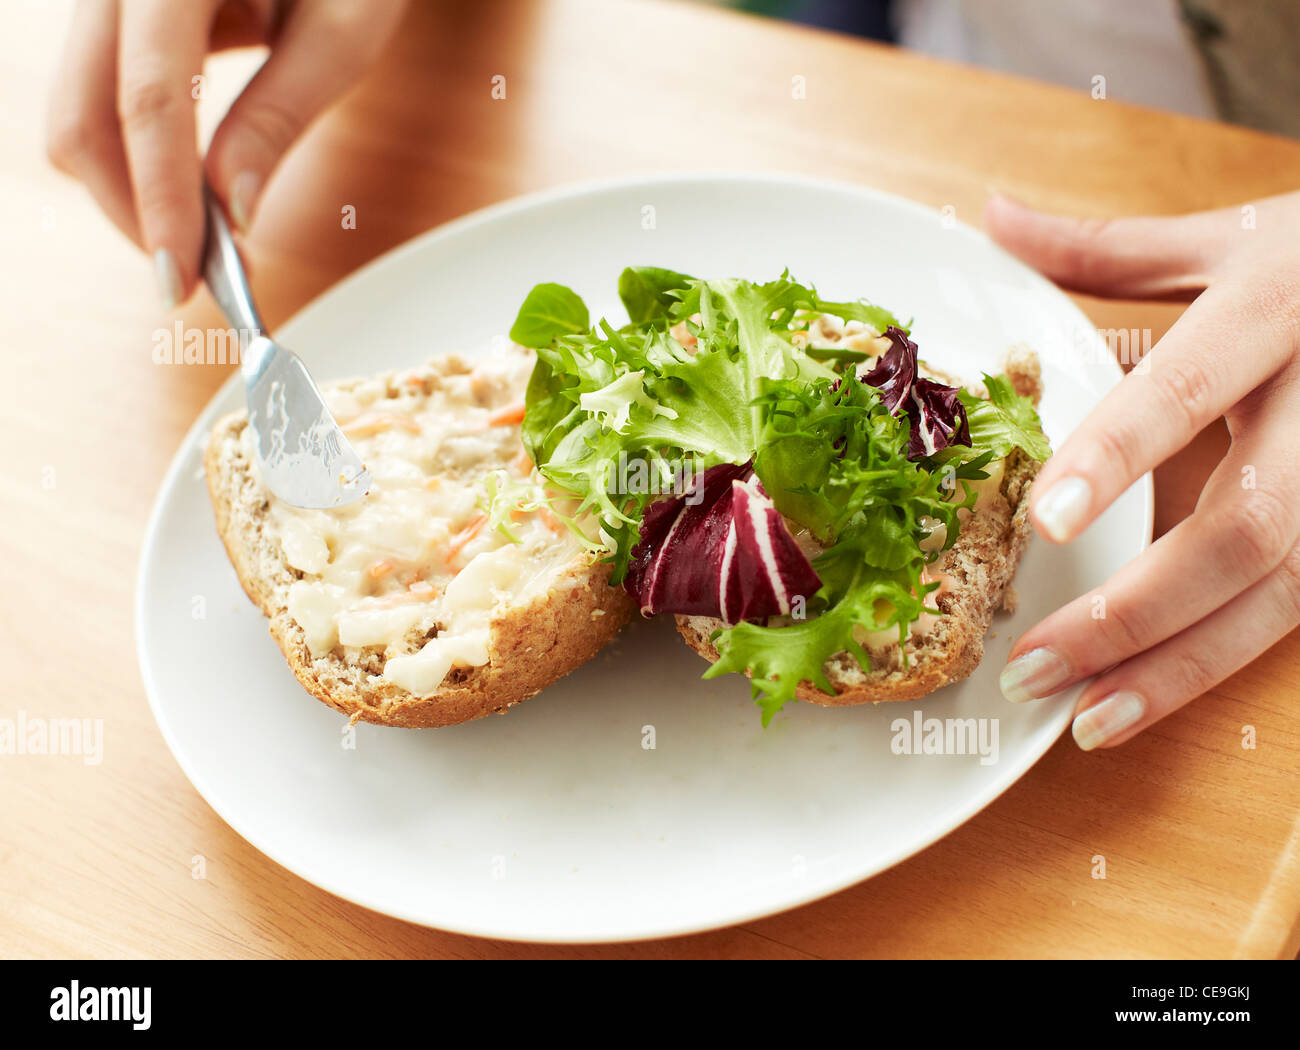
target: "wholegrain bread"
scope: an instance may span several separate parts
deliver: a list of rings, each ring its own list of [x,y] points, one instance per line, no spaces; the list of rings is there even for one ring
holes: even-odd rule
[[[939,568],[952,581],[934,599],[941,613],[923,635],[910,634],[905,643],[869,649],[870,669],[864,669],[850,652],[839,652],[823,666],[834,693],[827,693],[805,680],[796,687],[798,699],[825,706],[848,706],[871,702],[914,700],[969,676],[983,659],[985,637],[995,613],[1004,606],[1014,607],[1016,600],[1011,584],[1029,534],[1028,493],[1040,464],[1017,449],[1007,456],[997,498],[965,521],[955,543],[944,555]],[[1016,392],[1037,402],[1042,391],[1040,365],[1034,352],[1017,347],[1004,358],[1004,371]],[[720,656],[710,637],[726,625],[712,617],[677,615],[677,628],[690,647],[712,663]]]
[[[329,652],[313,654],[304,628],[290,613],[290,588],[305,575],[291,563],[267,522],[275,499],[262,482],[244,433],[248,421],[242,411],[220,420],[211,435],[205,455],[206,476],[219,534],[245,593],[268,619],[271,633],[301,684],[313,696],[356,721],[403,727],[446,726],[505,711],[583,664],[616,635],[634,609],[624,590],[608,585],[608,567],[584,550],[549,570],[549,575],[520,602],[503,599],[492,609],[487,662],[480,666],[453,666],[436,690],[419,696],[383,677],[386,660],[393,654],[379,646],[359,647],[334,646]],[[388,398],[411,396],[412,383],[426,392],[452,374],[464,375],[469,367],[457,358],[446,358],[400,378],[382,377]],[[439,634],[437,621],[417,624],[404,642],[407,653]],[[340,384],[336,389],[347,391],[353,384]]]

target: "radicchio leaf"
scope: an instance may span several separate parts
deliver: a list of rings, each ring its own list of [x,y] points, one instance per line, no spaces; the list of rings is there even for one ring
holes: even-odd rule
[[[684,494],[659,500],[647,509],[624,585],[647,616],[665,612],[718,617],[728,624],[790,613],[795,596],[812,596],[822,583],[753,472],[752,465],[721,464],[698,475]]]
[[[884,333],[891,343],[890,348],[880,357],[871,371],[862,377],[863,381],[879,390],[882,402],[891,414],[895,414],[907,398],[918,374],[917,357],[918,345],[909,339],[906,333],[894,326],[889,326]]]
[[[970,446],[971,441],[965,409],[959,398],[960,389],[921,377],[914,382],[911,392],[911,405],[907,408],[911,425],[907,453],[910,460],[930,455],[950,445],[959,444]]]
[[[624,586],[647,616],[667,610],[688,614],[717,615],[720,600],[717,581],[720,571],[722,550],[728,529],[732,481],[750,475],[751,465],[720,464],[694,476],[685,493],[655,501],[647,508],[640,526],[640,541],[633,549]]]
[[[907,413],[911,427],[907,451],[909,460],[925,457],[953,444],[972,445],[965,408],[959,399],[959,389],[919,376],[917,358],[918,346],[901,329],[890,325],[884,333],[892,344],[868,374],[862,377],[864,382],[878,389],[882,402],[890,413],[896,415],[900,409]]]

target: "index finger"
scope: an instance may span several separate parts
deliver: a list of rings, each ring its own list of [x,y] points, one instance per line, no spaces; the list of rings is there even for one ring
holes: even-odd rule
[[[1031,493],[1030,514],[1039,532],[1053,542],[1064,543],[1073,539],[1136,480],[1185,446],[1193,437],[1277,371],[1289,351],[1276,303],[1267,302],[1267,291],[1223,280],[1212,285],[1189,308],[1153,350],[1109,392],[1042,468]]]
[[[130,0],[123,4],[119,50],[118,107],[143,245],[153,256],[165,310],[184,298],[196,278],[204,228],[201,192],[201,174],[192,91],[193,77],[201,71],[213,14],[212,0],[176,4],[158,0]]]

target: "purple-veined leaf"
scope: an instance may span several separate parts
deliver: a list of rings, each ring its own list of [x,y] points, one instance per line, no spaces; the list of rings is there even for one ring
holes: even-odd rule
[[[791,613],[800,597],[806,602],[821,586],[821,581],[753,472],[752,465],[721,464],[697,475],[684,493],[659,500],[647,509],[624,585],[647,616],[666,612],[717,617],[729,624]]]
[[[895,416],[901,409],[907,414],[910,426],[907,454],[910,459],[922,458],[954,444],[971,445],[966,410],[959,398],[960,389],[919,376],[917,358],[918,346],[900,329],[889,325],[885,333],[892,344],[862,381],[876,388],[886,409]]]

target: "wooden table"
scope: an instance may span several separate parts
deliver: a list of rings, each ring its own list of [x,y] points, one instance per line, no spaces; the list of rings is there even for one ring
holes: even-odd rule
[[[648,956],[1292,956],[1300,945],[1300,637],[1294,634],[1207,696],[1120,749],[1083,755],[1067,736],[1016,786],[959,831],[898,867],[829,899],[762,921],[694,937],[628,946],[553,948],[482,941],[411,926],[338,900],[279,868],[230,831],[186,781],[154,725],[136,667],[132,621],[134,575],[147,513],[173,450],[228,370],[218,367],[159,368],[150,362],[151,333],[162,324],[147,262],[107,224],[81,189],[44,164],[42,116],[69,4],[28,1],[0,15],[11,48],[0,70],[4,273],[0,288],[8,379],[0,390],[3,504],[0,663],[6,670],[0,717],[103,717],[106,741],[102,765],[65,757],[0,756],[0,954],[7,956],[571,957]],[[457,13],[419,2],[383,65],[316,128],[273,181],[251,240],[256,290],[272,326],[368,259],[450,218],[509,196],[579,178],[688,167],[778,169],[838,177],[905,194],[976,223],[989,184],[1044,206],[1091,215],[1179,211],[1238,202],[1300,186],[1300,143],[1136,108],[811,31],[682,3],[563,1],[482,4]],[[1157,478],[1161,530],[1185,514],[1225,437],[1215,428]],[[1081,302],[1100,327],[1167,329],[1178,307]],[[211,61],[208,126],[257,61],[246,52]],[[189,326],[216,324],[215,307],[202,297],[175,314]],[[507,76],[507,101],[490,99],[492,75]],[[340,230],[341,205],[356,205],[357,229]],[[1242,726],[1256,726],[1258,749],[1242,749]],[[791,99],[792,76],[807,77],[807,98]],[[207,879],[190,877],[194,855],[207,857]],[[1107,857],[1107,879],[1091,878],[1096,854]]]

